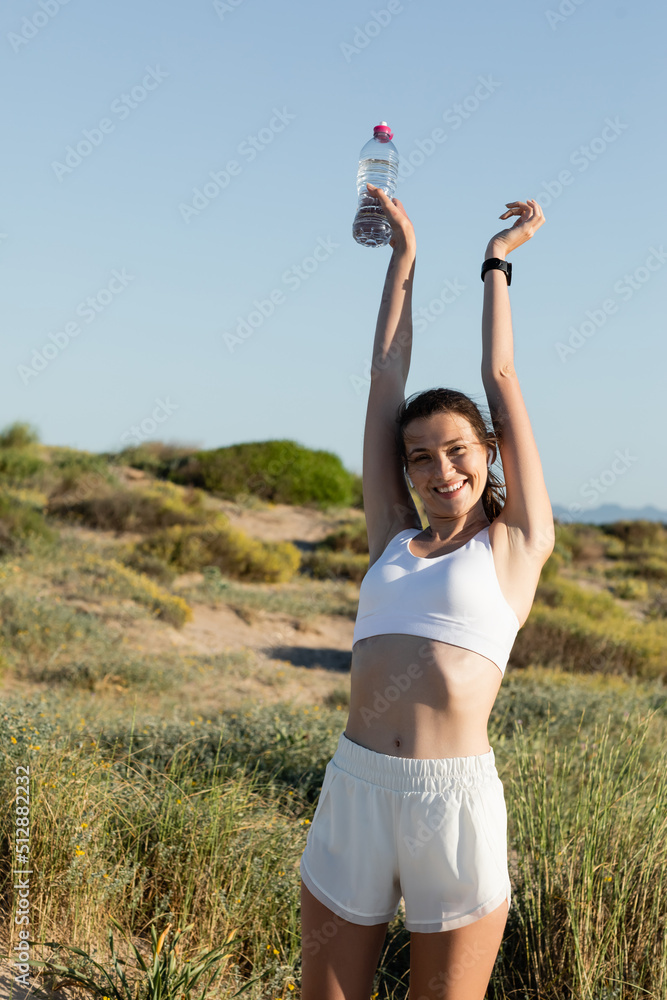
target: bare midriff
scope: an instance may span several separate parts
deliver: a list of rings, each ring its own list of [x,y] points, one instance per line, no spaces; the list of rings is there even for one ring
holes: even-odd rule
[[[489,659],[471,650],[450,644],[417,636],[394,633],[360,639],[352,650],[350,708],[345,730],[346,737],[357,744],[383,754],[414,758],[434,758],[472,756],[486,753],[490,748],[487,732],[488,720],[503,678],[500,668]]]

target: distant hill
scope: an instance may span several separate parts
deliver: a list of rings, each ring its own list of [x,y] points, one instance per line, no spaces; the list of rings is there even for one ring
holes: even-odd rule
[[[595,524],[611,523],[622,520],[645,520],[662,522],[667,525],[667,511],[658,509],[651,505],[638,508],[628,508],[613,504],[606,504],[595,508],[583,509],[573,515],[564,505],[552,504],[552,510],[554,518],[558,518],[562,523],[569,523],[573,522]]]

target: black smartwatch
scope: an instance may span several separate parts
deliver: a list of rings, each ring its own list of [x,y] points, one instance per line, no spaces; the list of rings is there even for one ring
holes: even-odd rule
[[[494,269],[502,270],[505,274],[507,279],[507,286],[511,285],[512,267],[511,263],[499,258],[493,258],[493,257],[484,261],[481,270],[481,278],[483,282],[486,271]]]

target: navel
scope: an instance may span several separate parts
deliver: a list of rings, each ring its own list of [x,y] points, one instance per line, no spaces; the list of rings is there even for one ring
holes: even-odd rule
[[[394,743],[394,744],[396,747],[400,747],[401,746],[401,742],[399,738],[395,738]]]

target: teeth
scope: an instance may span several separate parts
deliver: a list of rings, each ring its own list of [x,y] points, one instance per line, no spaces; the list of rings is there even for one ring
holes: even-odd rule
[[[436,491],[442,493],[448,493],[453,492],[461,488],[465,481],[462,481],[452,487],[444,488],[436,488]]]

